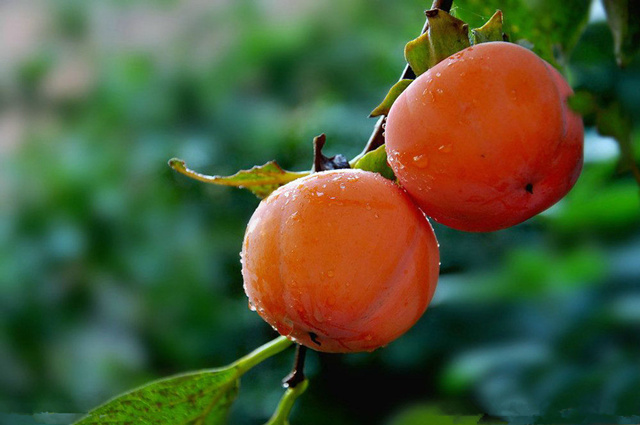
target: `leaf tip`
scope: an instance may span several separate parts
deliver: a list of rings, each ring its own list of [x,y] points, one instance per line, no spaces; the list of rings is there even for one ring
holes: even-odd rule
[[[186,164],[184,160],[177,158],[173,157],[175,158],[171,158],[168,162],[169,167],[170,167],[175,170],[185,169],[186,165]]]

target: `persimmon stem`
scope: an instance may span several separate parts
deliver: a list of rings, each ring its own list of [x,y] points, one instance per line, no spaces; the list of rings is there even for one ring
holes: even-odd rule
[[[297,344],[296,351],[293,368],[291,372],[283,381],[283,386],[286,388],[292,389],[305,380],[304,369],[307,347]]]
[[[364,148],[363,152],[358,156],[360,157],[367,153],[376,149],[385,143],[384,132],[384,125],[387,117],[383,115],[377,120],[372,133]],[[438,9],[448,12],[450,11],[454,0],[434,0],[432,4],[431,10]],[[414,79],[417,77],[408,63],[404,69],[399,80],[408,79]],[[429,28],[427,18],[420,34],[424,34]]]

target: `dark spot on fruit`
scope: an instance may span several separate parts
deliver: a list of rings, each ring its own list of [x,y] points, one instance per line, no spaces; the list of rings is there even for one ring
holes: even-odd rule
[[[528,193],[533,194],[533,185],[532,183],[528,183],[525,187],[525,189]]]
[[[310,339],[316,344],[319,346],[321,346],[321,344],[318,340],[318,335],[316,333],[310,332],[309,333]]]

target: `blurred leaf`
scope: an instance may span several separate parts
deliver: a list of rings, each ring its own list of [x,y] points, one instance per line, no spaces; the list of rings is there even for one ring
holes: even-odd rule
[[[365,155],[356,161],[352,168],[361,169],[367,171],[375,172],[390,180],[395,180],[395,176],[387,161],[387,157],[384,144],[383,145]]]
[[[534,51],[544,59],[555,65],[564,64],[588,21],[589,11],[591,0],[567,0],[563,1],[551,0],[456,0],[451,13],[468,23],[472,28],[482,26],[487,18],[498,9],[502,11],[504,16],[504,32],[508,34],[512,42],[520,42],[525,40],[531,43]]]
[[[389,91],[382,103],[378,106],[371,112],[370,117],[375,117],[384,115],[388,115],[391,107],[395,101],[406,88],[410,85],[413,80],[409,79],[402,79],[395,84]]]
[[[429,25],[428,31],[408,43],[405,47],[405,58],[416,75],[420,75],[444,59],[470,46],[468,35],[468,25],[463,21],[452,16],[448,13],[441,10],[435,9],[426,12]]]
[[[194,424],[216,425],[225,423],[229,408],[236,397],[239,383],[239,374],[236,366],[220,369],[186,374],[157,381],[120,396],[93,410],[75,425],[118,424],[123,425],[132,423],[147,424]]]
[[[482,415],[465,416],[459,415],[446,415],[439,407],[431,405],[419,405],[405,409],[392,419],[389,425],[475,425],[479,423]]]
[[[573,95],[568,98],[568,103],[571,109],[576,112],[584,116],[592,113],[596,110],[597,106],[595,97],[590,93],[586,91],[579,91]]]
[[[612,32],[614,40],[616,58],[620,66],[627,66],[640,49],[640,2],[636,0],[603,0],[604,5],[607,13],[608,22]]]
[[[503,24],[503,14],[499,9],[483,26],[472,30],[473,42],[475,44],[494,41],[504,41]]]
[[[264,198],[281,186],[309,174],[309,172],[292,172],[283,170],[275,161],[271,161],[261,166],[255,166],[249,170],[242,170],[231,176],[209,176],[201,174],[187,168],[184,161],[173,157],[169,162],[169,166],[175,170],[193,179],[207,183],[248,189],[259,198]]]

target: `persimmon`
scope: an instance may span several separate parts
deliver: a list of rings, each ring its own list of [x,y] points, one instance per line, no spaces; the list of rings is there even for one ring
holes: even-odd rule
[[[429,221],[400,187],[376,173],[350,169],[316,173],[284,185],[262,201],[248,223],[241,254],[244,285],[251,307],[280,333],[305,346],[324,352],[349,352],[370,351],[387,344],[407,331],[424,313],[434,293],[439,273],[439,248]]]
[[[532,52],[515,44],[503,42],[488,42],[467,48],[447,58],[420,76],[400,95],[391,108],[386,125],[386,146],[389,162],[401,184],[428,216],[443,224],[463,231],[491,231],[509,227],[524,221],[553,205],[569,191],[576,181],[582,168],[583,148],[583,126],[581,117],[568,108],[567,98],[572,92],[567,83],[555,69]]]

